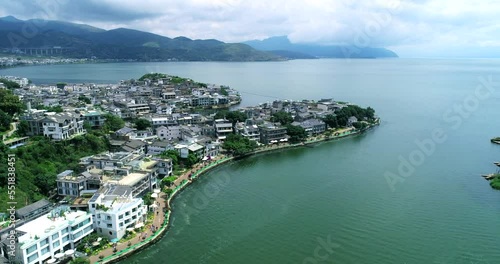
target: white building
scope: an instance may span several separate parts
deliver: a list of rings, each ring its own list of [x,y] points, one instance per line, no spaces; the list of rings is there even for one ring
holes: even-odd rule
[[[95,194],[88,203],[89,209],[92,215],[94,222],[94,228],[96,232],[105,236],[111,239],[121,239],[125,234],[127,228],[133,228],[137,225],[142,223],[146,220],[147,214],[147,207],[141,198],[133,198],[131,188],[125,186],[113,185],[105,186]]]
[[[79,135],[86,133],[86,131],[83,127],[84,119],[79,115],[74,114],[70,113],[63,113],[51,114],[47,113],[47,116],[39,121],[42,123],[43,131],[43,135],[52,139],[57,140],[63,140],[68,139],[74,136]]]
[[[156,134],[158,138],[162,140],[179,139],[181,136],[181,127],[176,125],[172,126],[161,126],[156,129]]]
[[[67,211],[64,209],[55,209],[50,213],[42,216],[31,221],[17,228],[18,238],[16,257],[19,262],[27,264],[38,263],[40,264],[51,258],[55,258],[56,253],[63,253],[68,250],[75,248],[76,243],[93,231],[92,224],[93,224],[91,215],[83,211]]]

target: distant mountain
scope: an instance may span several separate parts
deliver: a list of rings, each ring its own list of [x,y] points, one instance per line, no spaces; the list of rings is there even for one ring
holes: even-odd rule
[[[184,37],[170,38],[159,35],[132,29],[121,28],[110,30],[106,30],[83,24],[79,24],[60,21],[50,21],[35,19],[23,21],[10,16],[0,18],[0,50],[23,52],[30,54],[29,48],[47,48],[60,47],[63,51],[63,56],[76,58],[121,59],[125,60],[156,61],[176,60],[185,61],[260,61],[283,60],[283,58],[268,52],[256,50],[247,45],[239,43],[226,43],[216,40],[194,40]],[[26,25],[30,26],[30,30],[35,29],[37,33],[26,36]]]
[[[371,48],[373,47],[360,48],[353,46],[326,45],[308,44],[294,44],[290,42],[287,36],[279,36],[261,40],[255,40],[242,42],[256,49],[264,51],[273,51],[277,50],[284,51],[295,52],[315,57],[340,58],[344,58],[348,57],[353,58],[375,58],[394,57],[398,57],[398,55],[392,51],[384,48]]]

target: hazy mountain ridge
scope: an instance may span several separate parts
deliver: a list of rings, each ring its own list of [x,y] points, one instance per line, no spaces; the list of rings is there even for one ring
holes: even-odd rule
[[[171,38],[151,33],[131,29],[121,28],[110,30],[106,30],[83,24],[77,24],[68,22],[34,19],[23,21],[10,16],[0,18],[0,49],[14,49],[51,47],[58,46],[66,48],[64,56],[80,58],[85,58],[94,56],[100,59],[129,59],[143,61],[157,60],[162,61],[170,60],[193,61],[261,61],[282,60],[282,58],[271,53],[256,50],[247,45],[238,43],[225,43],[214,39],[204,40],[194,40],[184,37]],[[28,29],[37,31],[31,35],[25,33]]]
[[[245,41],[244,43],[256,49],[264,51],[272,51],[277,50],[294,52],[320,58],[322,57],[333,58],[378,58],[399,57],[396,53],[390,50],[383,48],[368,47],[362,48],[354,46],[329,45],[309,44],[297,44],[291,43],[287,36],[278,36],[276,37],[272,37],[262,40],[257,40]]]

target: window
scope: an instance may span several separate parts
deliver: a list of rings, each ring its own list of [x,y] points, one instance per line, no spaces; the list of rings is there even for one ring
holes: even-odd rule
[[[57,241],[53,243],[53,248],[57,247],[61,244],[59,243],[61,242]]]
[[[122,214],[123,215],[119,215],[119,219],[123,219],[124,215]]]
[[[38,257],[38,253],[36,253],[32,255],[27,258],[28,263],[30,263],[37,259]]]
[[[29,254],[36,250],[37,250],[37,246],[36,244],[30,247],[26,250],[26,254]]]
[[[41,254],[42,256],[50,251],[49,248],[49,246],[47,246],[41,250]]]
[[[107,215],[109,216],[106,216],[106,220],[111,220],[111,216]]]
[[[92,208],[95,208],[97,206],[94,204],[92,204]]]
[[[47,244],[49,243],[49,239],[48,238],[44,239],[44,240],[40,242],[40,246],[42,247]]]
[[[58,238],[59,237],[59,233],[55,233],[57,234],[52,235],[52,240],[54,240]]]
[[[108,229],[109,228],[112,228],[112,224],[107,224]]]
[[[69,240],[69,235],[67,235],[63,237],[62,240],[63,243]]]

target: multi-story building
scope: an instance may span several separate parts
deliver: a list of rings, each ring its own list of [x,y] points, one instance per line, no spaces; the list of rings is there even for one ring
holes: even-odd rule
[[[231,121],[224,119],[217,119],[215,120],[214,121],[214,125],[216,136],[218,140],[224,140],[227,136],[228,135],[233,133],[233,126],[231,122]]]
[[[180,126],[174,125],[176,126],[161,126],[156,129],[156,134],[159,139],[164,140],[179,139],[181,136],[180,130]]]
[[[74,249],[77,243],[83,238],[93,232],[92,217],[89,213],[82,211],[69,211],[63,208],[56,208],[49,213],[41,216],[21,226],[16,229],[18,237],[18,243],[16,243],[16,261],[28,264],[36,263],[40,264],[45,263],[48,259],[55,258],[56,254],[60,253],[64,254],[66,250]]]
[[[86,171],[78,175],[77,175],[71,170],[67,170],[57,175],[57,180],[56,178],[58,194],[62,196],[71,196],[76,197],[80,196],[83,191],[90,190],[95,190],[99,188],[101,183],[101,176],[97,173],[92,173],[92,170]]]
[[[40,121],[43,127],[43,135],[50,138],[54,140],[63,140],[68,139],[74,136],[79,135],[86,133],[85,129],[83,127],[84,119],[79,115],[71,113],[62,113],[48,114],[42,119]]]
[[[111,239],[121,239],[125,234],[127,228],[133,228],[138,224],[143,223],[146,219],[147,211],[147,207],[141,198],[134,198],[132,189],[130,187],[117,185],[109,185],[102,188],[97,192],[94,195],[88,203],[89,211],[92,215],[93,219],[94,228],[96,232]]]
[[[242,136],[254,141],[260,141],[260,131],[258,127],[252,119],[248,119],[244,122],[246,123],[240,122],[236,123],[236,131]]]
[[[27,134],[32,136],[37,135],[43,135],[54,140],[63,140],[68,139],[74,136],[86,133],[86,131],[83,127],[84,119],[81,115],[74,113],[66,112],[68,113],[48,113],[43,111],[35,113],[31,113],[21,118],[28,122],[28,130]]]
[[[287,131],[286,127],[277,126],[273,124],[266,124],[259,127],[260,131],[260,139],[261,143],[265,144],[276,143],[283,139],[287,139]]]
[[[106,119],[104,117],[104,113],[97,111],[89,111],[85,113],[84,112],[83,117],[84,121],[88,123],[91,127],[99,127],[103,126]]]
[[[299,126],[305,129],[309,136],[320,134],[326,131],[326,123],[318,119],[309,119],[301,122],[293,122],[292,125]]]
[[[178,123],[176,119],[171,116],[166,116],[162,117],[152,117],[151,120],[151,124],[153,128],[154,129],[155,129],[161,126],[176,126]]]

